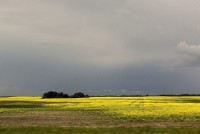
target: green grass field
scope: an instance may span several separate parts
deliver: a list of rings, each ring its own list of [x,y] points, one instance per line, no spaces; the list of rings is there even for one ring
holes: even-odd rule
[[[15,96],[17,97],[0,97],[0,134],[13,133],[27,133],[27,131],[34,133],[100,133],[186,133],[200,133],[200,97],[195,96],[193,97],[189,96],[167,97],[156,96],[140,97],[101,97],[79,98],[53,99],[42,99],[39,97]]]
[[[137,128],[119,128],[121,127],[113,128],[72,128],[47,126],[40,127],[30,126],[22,127],[18,127],[14,126],[16,127],[0,127],[0,130],[1,134],[36,134],[34,133],[41,134],[56,134],[54,133],[61,134],[80,134],[78,133],[85,134],[126,134],[160,134],[158,133],[167,134],[184,134],[193,133],[198,134],[200,133],[200,129],[198,128],[192,128],[194,129],[188,128],[174,128],[170,127],[166,128],[153,128],[149,127]]]

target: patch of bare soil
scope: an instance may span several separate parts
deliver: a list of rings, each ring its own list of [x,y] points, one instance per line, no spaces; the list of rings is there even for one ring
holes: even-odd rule
[[[175,127],[200,127],[200,122],[196,121],[197,122],[187,121],[180,122],[170,121],[148,121],[150,122],[144,121],[131,121],[124,119],[114,119],[109,116],[102,115],[91,111],[35,111],[31,112],[15,114],[0,114],[0,125],[17,125],[22,126],[37,125],[35,126],[42,125],[50,125],[68,127],[142,127],[146,126],[157,127],[166,127],[170,126]]]

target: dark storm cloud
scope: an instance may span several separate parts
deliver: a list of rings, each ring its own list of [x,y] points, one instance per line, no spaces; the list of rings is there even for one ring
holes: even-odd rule
[[[200,24],[200,10],[198,6],[200,1],[196,0],[189,1],[175,0],[176,1],[158,0],[97,0],[61,0],[57,1],[53,0],[0,0],[0,95],[39,95],[48,90],[65,90],[71,93],[81,90],[90,94],[140,94],[185,93],[197,93],[200,85],[197,81],[199,78],[198,68],[199,64],[199,45],[189,45],[191,44],[200,44],[200,32],[199,28]],[[181,41],[190,42],[185,43]]]

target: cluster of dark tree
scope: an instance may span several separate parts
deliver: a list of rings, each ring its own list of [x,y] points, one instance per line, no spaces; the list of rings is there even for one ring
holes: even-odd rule
[[[44,93],[42,97],[43,98],[81,98],[88,97],[90,96],[83,94],[85,93],[79,92],[78,92],[72,95],[71,96],[62,92],[59,93],[54,91],[51,91]]]

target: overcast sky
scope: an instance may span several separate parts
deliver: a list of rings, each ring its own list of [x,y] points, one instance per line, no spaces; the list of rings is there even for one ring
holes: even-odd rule
[[[61,91],[71,94],[75,92],[81,91],[90,95],[110,95],[133,94],[171,94],[194,93],[200,93],[200,1],[198,0],[0,0],[0,96],[7,95],[41,95],[45,92],[50,90]]]

